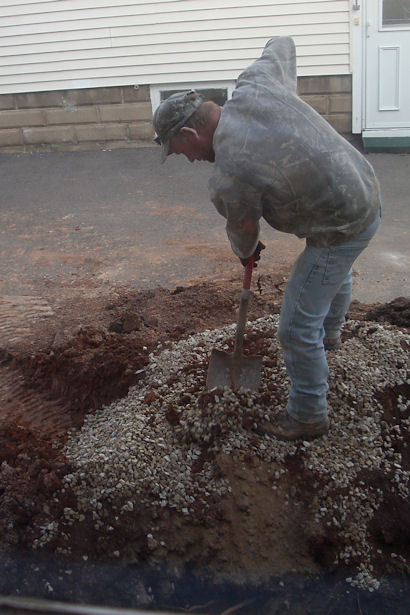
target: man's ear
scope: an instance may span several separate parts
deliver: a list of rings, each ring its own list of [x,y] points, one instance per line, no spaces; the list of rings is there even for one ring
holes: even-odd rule
[[[193,128],[188,126],[183,126],[179,131],[179,133],[189,140],[192,141],[196,141],[199,139],[199,135],[196,129]]]

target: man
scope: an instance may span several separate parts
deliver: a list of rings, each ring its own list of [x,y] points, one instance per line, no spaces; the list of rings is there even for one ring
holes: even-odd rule
[[[380,222],[381,208],[378,182],[371,167],[363,156],[331,127],[323,118],[297,96],[295,48],[291,37],[277,37],[267,43],[261,57],[240,75],[232,98],[221,108],[211,102],[204,102],[199,94],[193,91],[176,94],[162,103],[154,115],[154,125],[164,160],[170,153],[183,154],[191,161],[204,160],[214,163],[214,171],[209,183],[211,199],[219,212],[227,219],[226,230],[234,253],[246,264],[253,253],[257,261],[264,246],[259,242],[259,220],[262,216],[273,228],[306,238],[306,248],[298,258],[288,280],[280,317],[278,332],[291,385],[287,409],[276,424],[266,424],[262,430],[285,440],[314,438],[327,432],[329,425],[327,408],[328,368],[325,351],[340,348],[340,332],[351,298],[353,263],[374,235]]]

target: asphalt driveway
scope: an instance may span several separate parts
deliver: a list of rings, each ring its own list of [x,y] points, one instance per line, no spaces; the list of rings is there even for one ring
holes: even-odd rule
[[[91,278],[98,284],[116,284],[142,288],[160,285],[171,288],[201,277],[222,277],[238,270],[238,261],[232,253],[225,234],[224,221],[208,200],[207,183],[212,167],[206,163],[189,164],[183,157],[170,157],[163,166],[159,161],[159,148],[145,147],[137,149],[0,155],[1,192],[0,197],[0,295],[39,295],[46,284],[75,283]],[[354,298],[367,303],[389,301],[398,296],[409,295],[410,242],[408,233],[410,214],[410,155],[373,154],[367,156],[375,168],[381,185],[384,204],[383,221],[377,236],[356,263]],[[259,273],[292,263],[303,247],[303,240],[278,232],[263,224],[262,237],[266,245]]]

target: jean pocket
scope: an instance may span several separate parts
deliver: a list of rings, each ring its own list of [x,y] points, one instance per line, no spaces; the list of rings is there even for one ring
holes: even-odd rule
[[[349,273],[355,259],[355,256],[351,250],[344,250],[339,247],[337,248],[329,248],[327,256],[327,260],[324,269],[322,280],[322,285],[333,285],[338,287],[345,279]]]
[[[315,249],[319,254],[315,256],[308,272],[306,279],[307,286],[322,285],[326,274],[329,256],[329,249]],[[313,252],[312,248],[310,252]]]

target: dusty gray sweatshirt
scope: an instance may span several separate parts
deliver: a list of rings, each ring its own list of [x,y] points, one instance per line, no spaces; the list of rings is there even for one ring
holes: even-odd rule
[[[220,120],[214,135],[215,165],[209,184],[211,199],[219,212],[227,219],[226,230],[234,252],[241,258],[248,258],[253,252],[259,239],[259,221],[262,216],[275,229],[308,238],[312,245],[322,247],[340,244],[357,236],[373,222],[380,207],[379,185],[371,166],[361,154],[329,125],[319,114],[297,96],[295,45],[290,37],[276,37],[267,43],[261,57],[239,76],[232,98],[223,106]]]

